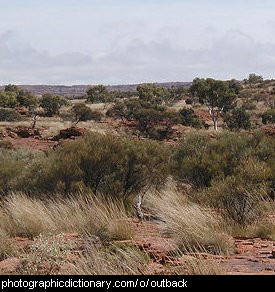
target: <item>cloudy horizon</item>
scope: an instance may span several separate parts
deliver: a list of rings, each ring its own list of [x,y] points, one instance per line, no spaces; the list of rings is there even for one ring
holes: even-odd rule
[[[0,84],[61,84],[65,85],[82,84],[129,84],[147,82],[191,81],[196,77],[211,77],[219,79],[245,79],[252,71],[267,78],[275,78],[275,41],[273,37],[275,30],[275,22],[274,18],[275,4],[273,0],[234,0],[230,1],[220,0],[113,0],[44,0],[0,0]]]

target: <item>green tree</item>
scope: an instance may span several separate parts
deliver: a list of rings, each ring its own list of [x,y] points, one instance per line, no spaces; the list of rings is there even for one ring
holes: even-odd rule
[[[87,90],[87,101],[93,103],[104,103],[109,102],[112,100],[111,95],[108,91],[106,87],[102,85],[95,85],[97,86],[93,86]]]
[[[251,73],[250,75],[249,73],[248,82],[250,85],[251,85],[259,83],[262,83],[263,81],[263,77],[260,75],[254,74],[256,73]]]
[[[210,78],[206,79],[195,78],[192,85],[190,88],[190,91],[192,95],[199,98],[200,103],[205,104],[208,108],[208,110],[214,125],[214,128],[217,132],[218,126],[218,119],[220,115],[226,113],[230,109],[235,106],[234,101],[235,103],[236,97],[235,92],[230,89],[228,83],[222,81],[216,80]]]
[[[9,108],[14,108],[18,105],[17,94],[14,92],[10,92],[10,91],[8,92],[0,92],[0,107]]]
[[[103,115],[99,112],[94,111],[83,103],[78,103],[73,106],[71,110],[72,110],[74,117],[75,122],[76,124],[82,121],[96,120],[97,121],[101,120],[102,116]]]
[[[38,101],[37,97],[30,93],[31,92],[19,91],[17,95],[17,98],[19,105],[25,107],[29,109],[33,109],[37,107],[38,105]]]
[[[169,91],[166,89],[158,86],[154,84],[142,84],[137,87],[138,95],[141,100],[154,104],[162,104],[170,95]]]
[[[64,98],[59,96],[48,93],[47,93],[43,95],[40,101],[40,105],[44,110],[47,116],[53,116],[59,113],[60,108],[65,105],[68,105],[68,101]]]
[[[16,93],[20,91],[19,90],[17,86],[12,84],[8,84],[10,85],[6,85],[4,91],[7,92],[12,92]]]
[[[166,139],[170,136],[172,132],[172,128],[175,124],[179,124],[181,120],[179,114],[171,112],[163,111],[159,111],[151,108],[147,109],[143,108],[135,113],[135,118],[138,122],[138,128],[142,134],[149,138],[160,140]]]
[[[233,79],[229,81],[228,80],[228,85],[230,89],[238,95],[242,89],[243,87],[240,81],[238,81],[234,79]]]

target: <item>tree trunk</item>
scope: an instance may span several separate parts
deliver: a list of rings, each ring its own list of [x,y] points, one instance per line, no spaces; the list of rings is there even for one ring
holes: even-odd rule
[[[216,117],[213,119],[214,125],[214,130],[217,131],[218,129],[218,121]]]
[[[144,212],[143,214],[141,206],[142,204],[142,197],[139,193],[138,198],[138,200],[136,205],[135,206],[135,207],[137,211],[137,215],[139,219],[143,220],[144,216]]]

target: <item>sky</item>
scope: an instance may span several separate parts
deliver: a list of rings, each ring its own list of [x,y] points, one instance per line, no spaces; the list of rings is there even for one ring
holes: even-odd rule
[[[267,78],[275,78],[275,0],[98,0],[0,0],[0,84],[61,84],[65,85],[86,84],[125,84],[147,82],[190,81],[197,77],[211,77],[219,79],[245,79],[252,71]]]

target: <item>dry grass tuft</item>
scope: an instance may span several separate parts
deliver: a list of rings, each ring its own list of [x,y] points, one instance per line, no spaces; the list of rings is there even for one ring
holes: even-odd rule
[[[142,275],[146,274],[147,268],[149,262],[149,258],[147,255],[136,248],[130,247],[123,247],[112,246],[108,248],[99,248],[92,244],[89,244],[84,254],[75,265],[74,272],[72,273],[79,275]]]
[[[207,260],[205,259],[201,256],[194,257],[188,256],[186,256],[182,258],[185,262],[184,266],[188,275],[221,275],[225,274],[225,272],[220,263],[216,260]]]
[[[9,239],[7,234],[0,229],[0,261],[4,260],[4,259],[13,254],[15,250]]]
[[[40,234],[50,233],[75,232],[82,234],[89,234],[98,236],[102,241],[131,239],[133,233],[132,228],[122,201],[116,201],[112,199],[106,199],[106,198],[80,194],[76,197],[72,197],[67,199],[49,199],[44,201],[36,199],[30,198],[23,194],[13,194],[4,201],[2,208],[2,214],[5,214],[5,221],[0,223],[0,227],[11,236],[18,235],[34,238]]]
[[[175,238],[178,247],[183,250],[189,250],[195,248],[199,249],[202,247],[209,252],[217,254],[228,254],[232,253],[234,246],[233,239],[228,235],[227,235],[222,227],[221,219],[215,214],[209,210],[205,209],[198,205],[191,203],[181,194],[175,191],[168,191],[156,194],[152,193],[148,194],[147,199],[149,203],[150,209],[153,213],[163,221],[164,231]]]

